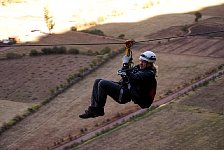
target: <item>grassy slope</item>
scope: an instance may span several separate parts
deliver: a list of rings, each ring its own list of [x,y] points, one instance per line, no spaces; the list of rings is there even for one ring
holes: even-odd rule
[[[84,111],[88,105],[91,93],[91,89],[94,79],[99,78],[113,79],[119,78],[116,74],[115,70],[119,68],[121,64],[120,63],[121,56],[117,57],[100,68],[95,72],[89,75],[84,79],[56,98],[52,102],[47,105],[43,107],[37,112],[31,116],[27,118],[11,129],[2,134],[0,138],[0,148],[16,148],[20,147],[24,149],[30,149],[34,148],[37,149],[45,148],[50,145],[53,145],[54,142],[60,140],[61,137],[66,137],[70,134],[74,136],[81,134],[80,130],[85,128],[89,131],[97,127],[95,125],[100,124],[111,118],[119,113],[124,113],[135,109],[135,106],[131,103],[124,105],[119,105],[113,101],[109,98],[105,107],[106,115],[95,119],[86,120],[82,120],[78,118],[78,114]],[[176,85],[178,86],[183,84],[183,79],[190,78],[194,78],[203,74],[203,71],[206,71],[210,68],[206,68],[208,63],[212,69],[218,64],[223,62],[212,58],[208,58],[192,59],[191,63],[199,64],[191,69],[185,70],[188,65],[189,56],[185,56],[181,57],[183,63],[179,64],[175,72],[171,69],[167,69],[167,71],[162,71],[166,68],[172,68],[173,64],[172,62],[178,62],[179,57],[175,57],[175,55],[169,54],[159,54],[160,62],[166,64],[166,67],[161,65],[161,72],[159,75],[159,81],[158,96],[168,91],[173,89]],[[139,55],[140,51],[135,51],[135,59]],[[200,72],[195,68],[200,67],[204,68]],[[166,84],[170,81],[175,81],[174,84]],[[188,75],[192,73],[192,70],[194,73],[190,76]],[[181,76],[183,78],[176,78]],[[204,61],[204,64],[200,63]],[[49,137],[46,139],[45,137]]]
[[[171,103],[156,109],[135,120],[126,123],[120,129],[116,129],[109,134],[106,134],[91,142],[84,144],[77,149],[136,149],[163,149],[176,150],[184,148],[185,149],[222,149],[224,145],[223,141],[224,137],[223,135],[224,131],[223,125],[224,121],[224,103],[222,102],[223,96],[224,76],[207,85]]]
[[[221,99],[223,99],[222,89],[223,83],[223,76],[222,78],[208,87],[202,88],[202,90],[196,93],[191,93],[193,94],[184,101],[168,105],[160,109],[155,110],[155,114],[147,116],[145,118],[133,123],[130,125],[123,125],[126,127],[102,137],[91,143],[86,145],[82,145],[80,149],[180,149],[184,147],[190,149],[219,149],[223,147],[223,132],[224,130],[222,125],[223,123],[223,115],[218,114],[223,112],[224,105],[219,103]],[[209,9],[203,10],[203,14],[214,16],[224,17],[214,8]],[[209,91],[213,91],[214,94],[209,96]],[[221,112],[212,113],[212,111],[217,110]],[[188,106],[185,102],[189,103],[193,106]],[[212,99],[212,106],[210,102],[205,104]],[[106,27],[102,27],[101,29],[106,30]],[[223,8],[223,5],[217,8]],[[180,70],[176,68],[175,71]],[[167,69],[164,67],[162,70]],[[194,71],[196,70],[192,68]]]
[[[165,15],[157,16],[152,18],[148,18],[147,20],[142,21],[133,23],[111,24],[107,24],[95,27],[93,27],[101,30],[107,35],[117,37],[121,34],[124,34],[127,39],[143,40],[144,40],[146,35],[157,32],[158,31],[167,28],[171,26],[175,26],[188,24],[192,24],[194,20],[194,16],[189,14],[167,14],[169,15]],[[113,29],[113,30],[110,29],[114,28]]]
[[[131,108],[132,105],[119,105],[119,106],[109,99],[106,107],[107,113],[105,117],[99,118],[92,120],[84,121],[77,118],[77,114],[84,110],[87,105],[90,96],[92,83],[94,79],[100,77],[109,79],[113,79],[117,78],[114,71],[121,66],[121,55],[101,68],[97,71],[90,75],[84,80],[78,84],[74,86],[69,90],[65,93],[56,98],[52,103],[41,109],[35,114],[22,122],[21,123],[2,135],[0,138],[0,148],[6,148],[4,147],[14,148],[18,148],[18,147],[30,149],[39,148],[45,148],[55,141],[62,137],[68,136],[68,134],[79,134],[80,128],[85,127],[88,129],[93,128],[94,125],[102,122],[108,118],[112,115],[116,115],[117,112],[124,112],[127,108]],[[166,78],[169,73],[175,73],[172,71],[170,72],[166,72],[159,74],[163,77]],[[172,89],[170,84],[167,84],[165,90]],[[213,67],[217,67],[216,59],[211,59],[214,60]],[[140,52],[135,52],[136,59]],[[167,58],[167,55],[164,55],[164,58]],[[167,78],[167,81],[170,81],[170,78]],[[145,28],[140,31],[144,32]],[[179,58],[173,57],[174,60]],[[208,60],[209,64],[212,60]],[[181,67],[185,68],[188,66],[183,66]],[[182,75],[180,71],[178,75]],[[166,82],[161,82],[162,85]],[[175,77],[173,80],[177,81]],[[146,33],[147,36],[150,33]],[[186,61],[188,58],[186,55]],[[182,83],[180,80],[179,84]],[[169,25],[164,25],[167,27]],[[46,140],[46,135],[48,137]],[[200,75],[201,73],[196,75]],[[160,118],[161,120],[164,118]],[[162,114],[165,115],[166,113]]]

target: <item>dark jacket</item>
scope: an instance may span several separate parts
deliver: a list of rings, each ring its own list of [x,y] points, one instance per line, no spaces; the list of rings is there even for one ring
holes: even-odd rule
[[[150,107],[154,99],[154,97],[156,93],[157,82],[155,76],[155,70],[151,69],[153,68],[140,69],[139,66],[140,65],[137,65],[131,70],[127,72],[127,76],[129,80],[131,87],[130,89],[132,101],[137,104],[142,108],[146,108]]]

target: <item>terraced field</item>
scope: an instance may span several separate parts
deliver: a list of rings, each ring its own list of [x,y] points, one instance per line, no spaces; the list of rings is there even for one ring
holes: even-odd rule
[[[120,60],[121,56],[118,56],[104,65],[95,72],[89,75],[84,79],[56,98],[50,104],[43,107],[34,114],[28,117],[18,124],[2,134],[0,138],[1,142],[0,147],[4,149],[15,149],[19,147],[23,149],[44,149],[51,146],[54,146],[56,142],[60,141],[70,135],[74,137],[83,134],[83,129],[86,133],[97,128],[109,121],[110,122],[120,114],[124,114],[139,109],[132,103],[125,105],[118,105],[109,98],[105,109],[107,114],[103,117],[100,117],[96,119],[84,120],[79,119],[78,115],[88,106],[91,92],[91,87],[93,82],[96,78],[117,79],[119,78],[114,71],[121,66]],[[158,79],[158,90],[157,99],[164,96],[170,92],[177,90],[192,82],[196,79],[202,77],[207,73],[213,70],[224,63],[222,58],[220,58],[191,56],[185,55],[162,53],[158,53],[158,64],[160,67],[160,71]],[[137,60],[138,56],[146,47],[142,48],[139,52],[136,48],[134,55],[135,60]]]
[[[121,61],[122,53],[116,57],[112,59],[77,83],[63,93],[58,96],[48,104],[43,106],[35,113],[29,116],[10,129],[1,134],[0,139],[0,149],[48,149],[60,144],[70,137],[75,138],[99,128],[104,125],[124,115],[137,110],[140,108],[132,103],[124,105],[118,105],[109,97],[105,109],[106,113],[105,116],[93,119],[85,120],[78,118],[78,115],[84,111],[88,107],[91,93],[92,84],[96,78],[103,78],[117,81],[120,77],[116,75],[116,70],[121,67]],[[176,39],[153,44],[149,43],[137,44],[133,50],[133,57],[136,64],[140,53],[148,49],[152,49],[157,53],[159,69],[158,84],[158,91],[156,100],[166,96],[173,92],[177,91],[186,86],[222,68],[224,63],[224,52],[222,48],[223,42],[223,37],[214,38],[197,36],[193,37]],[[185,103],[179,102],[167,106],[163,109],[158,111],[155,118],[151,117],[146,117],[141,121],[135,123],[137,128],[133,128],[138,134],[135,135],[134,132],[128,132],[127,136],[132,136],[134,145],[130,142],[126,142],[132,149],[136,148],[138,139],[142,138],[143,144],[149,141],[150,137],[154,137],[153,142],[155,148],[163,148],[168,145],[168,149],[177,148],[182,145],[192,137],[196,138],[190,134],[185,138],[180,136],[183,128],[197,121],[197,125],[186,131],[186,133],[190,133],[190,131],[199,130],[201,126],[212,120],[212,122],[202,128],[204,131],[217,122],[217,127],[223,123],[223,115],[210,113],[206,109],[205,113],[198,113],[196,107],[192,110]],[[174,130],[178,129],[174,136],[177,140],[170,138],[170,141],[165,141]],[[141,128],[148,130],[148,127],[153,127],[158,129],[149,131],[146,136],[145,132],[142,133]],[[162,124],[168,124],[174,127],[170,130],[166,129],[170,126],[162,126]],[[124,132],[131,131],[132,126],[127,127]],[[222,136],[219,134],[213,135],[214,139]],[[157,145],[159,139],[164,147]],[[215,130],[223,131],[223,128],[218,128],[214,127]],[[112,135],[110,136],[120,136],[121,132]],[[219,86],[223,86],[222,78]],[[216,142],[221,146],[220,142],[221,139]],[[138,148],[145,148],[142,144]],[[221,99],[218,94],[216,99]],[[144,126],[146,121],[149,126]],[[159,132],[164,134],[159,137]],[[169,119],[165,122],[163,122],[165,118]],[[197,142],[191,147],[197,146]],[[174,121],[175,117],[179,119]],[[183,109],[179,109],[183,106]],[[164,114],[169,114],[168,116]],[[182,117],[184,115],[187,117]]]
[[[91,150],[96,149],[102,149],[109,150],[116,149],[120,150],[127,149],[151,149],[155,150],[164,149],[168,150],[189,149],[197,149],[218,150],[224,148],[224,129],[223,125],[224,121],[224,107],[223,96],[224,76],[220,77],[208,85],[188,94],[181,98],[177,99],[173,102],[149,112],[144,113],[144,115],[131,120],[105,134],[99,136],[93,140],[86,142],[73,149],[83,150],[87,149]]]

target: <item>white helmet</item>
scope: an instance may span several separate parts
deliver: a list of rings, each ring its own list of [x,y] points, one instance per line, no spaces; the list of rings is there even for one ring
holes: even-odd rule
[[[156,61],[156,57],[155,53],[154,53],[151,51],[146,51],[140,55],[139,60],[145,60],[145,61],[154,63]]]

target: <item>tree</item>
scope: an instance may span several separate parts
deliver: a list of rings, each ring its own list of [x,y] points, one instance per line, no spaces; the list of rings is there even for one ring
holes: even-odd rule
[[[195,15],[196,19],[195,17],[195,22],[198,22],[199,19],[202,18],[202,14],[200,12],[196,12]]]
[[[44,7],[44,16],[46,24],[50,34],[51,34],[51,30],[54,28],[55,24],[52,16],[50,15],[49,10],[47,7]]]

